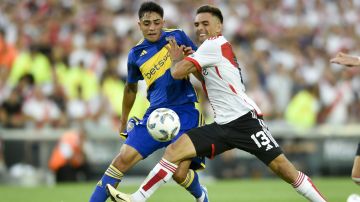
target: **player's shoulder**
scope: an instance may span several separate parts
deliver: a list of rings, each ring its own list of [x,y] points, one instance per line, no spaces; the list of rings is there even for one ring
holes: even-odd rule
[[[210,37],[206,40],[209,41],[213,41],[222,42],[227,41],[225,37],[221,35],[217,35],[219,36]]]
[[[181,29],[173,29],[163,28],[163,30],[166,36],[173,36],[177,38],[182,38],[186,36],[186,33]]]
[[[201,46],[212,47],[214,48],[220,46],[228,41],[224,38],[224,37],[220,35],[221,36],[210,37],[204,41],[201,45]]]
[[[143,45],[144,47],[145,40],[143,37],[142,39],[138,41],[134,47],[133,46],[131,50],[135,50],[141,48]]]
[[[201,46],[206,47],[215,47],[219,45],[217,38],[218,39],[217,37],[211,37],[207,39],[201,44]]]
[[[142,39],[134,46],[129,50],[129,55],[133,55],[135,54],[136,56],[136,53],[143,50],[146,45],[144,42],[145,42],[145,39],[144,38]]]
[[[176,28],[174,29],[167,28],[163,28],[163,31],[166,33],[183,33],[185,32],[181,29]]]

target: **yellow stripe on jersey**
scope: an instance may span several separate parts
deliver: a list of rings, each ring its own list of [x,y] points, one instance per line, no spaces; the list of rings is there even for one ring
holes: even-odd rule
[[[178,30],[182,30],[180,29],[178,29],[174,28],[176,29],[166,28],[161,29],[166,32],[170,32]]]
[[[145,81],[148,87],[150,87],[152,83],[158,79],[160,77],[165,74],[166,70],[170,68],[172,64],[169,52],[168,51],[164,46],[163,48],[148,60],[140,66],[140,70]],[[168,46],[170,45],[165,45]]]
[[[206,125],[205,124],[205,122],[203,114],[200,112],[198,113],[200,113],[199,116],[199,120],[198,127]]]
[[[136,45],[136,46],[141,44],[144,40],[144,38],[142,38]]]

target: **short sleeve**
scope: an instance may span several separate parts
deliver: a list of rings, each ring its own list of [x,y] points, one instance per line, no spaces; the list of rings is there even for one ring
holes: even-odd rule
[[[191,55],[187,56],[185,59],[192,62],[196,67],[199,70],[208,66],[213,66],[218,63],[221,59],[221,55],[219,52],[218,47],[216,42],[212,40],[206,40],[198,49],[196,52]]]
[[[139,68],[136,64],[135,60],[133,56],[133,51],[130,51],[129,55],[128,56],[128,60],[127,64],[128,72],[127,82],[130,83],[134,83],[138,82],[138,81],[143,79],[142,75]]]

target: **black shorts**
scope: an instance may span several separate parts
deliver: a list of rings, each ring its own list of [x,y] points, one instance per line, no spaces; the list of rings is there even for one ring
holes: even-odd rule
[[[360,156],[360,144],[359,142],[356,154],[356,156]]]
[[[228,150],[236,148],[246,151],[254,155],[267,165],[278,156],[283,153],[279,146],[270,133],[262,118],[258,116],[252,111],[229,123],[221,125],[214,122],[214,123],[197,128],[191,129],[187,133],[192,141],[196,150],[197,156],[206,156],[211,158]]]

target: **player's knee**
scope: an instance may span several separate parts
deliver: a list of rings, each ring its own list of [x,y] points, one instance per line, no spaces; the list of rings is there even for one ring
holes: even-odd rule
[[[175,144],[170,144],[166,149],[164,154],[164,158],[171,162],[176,162],[178,161],[178,157],[179,153],[176,149],[177,148],[173,145]]]

